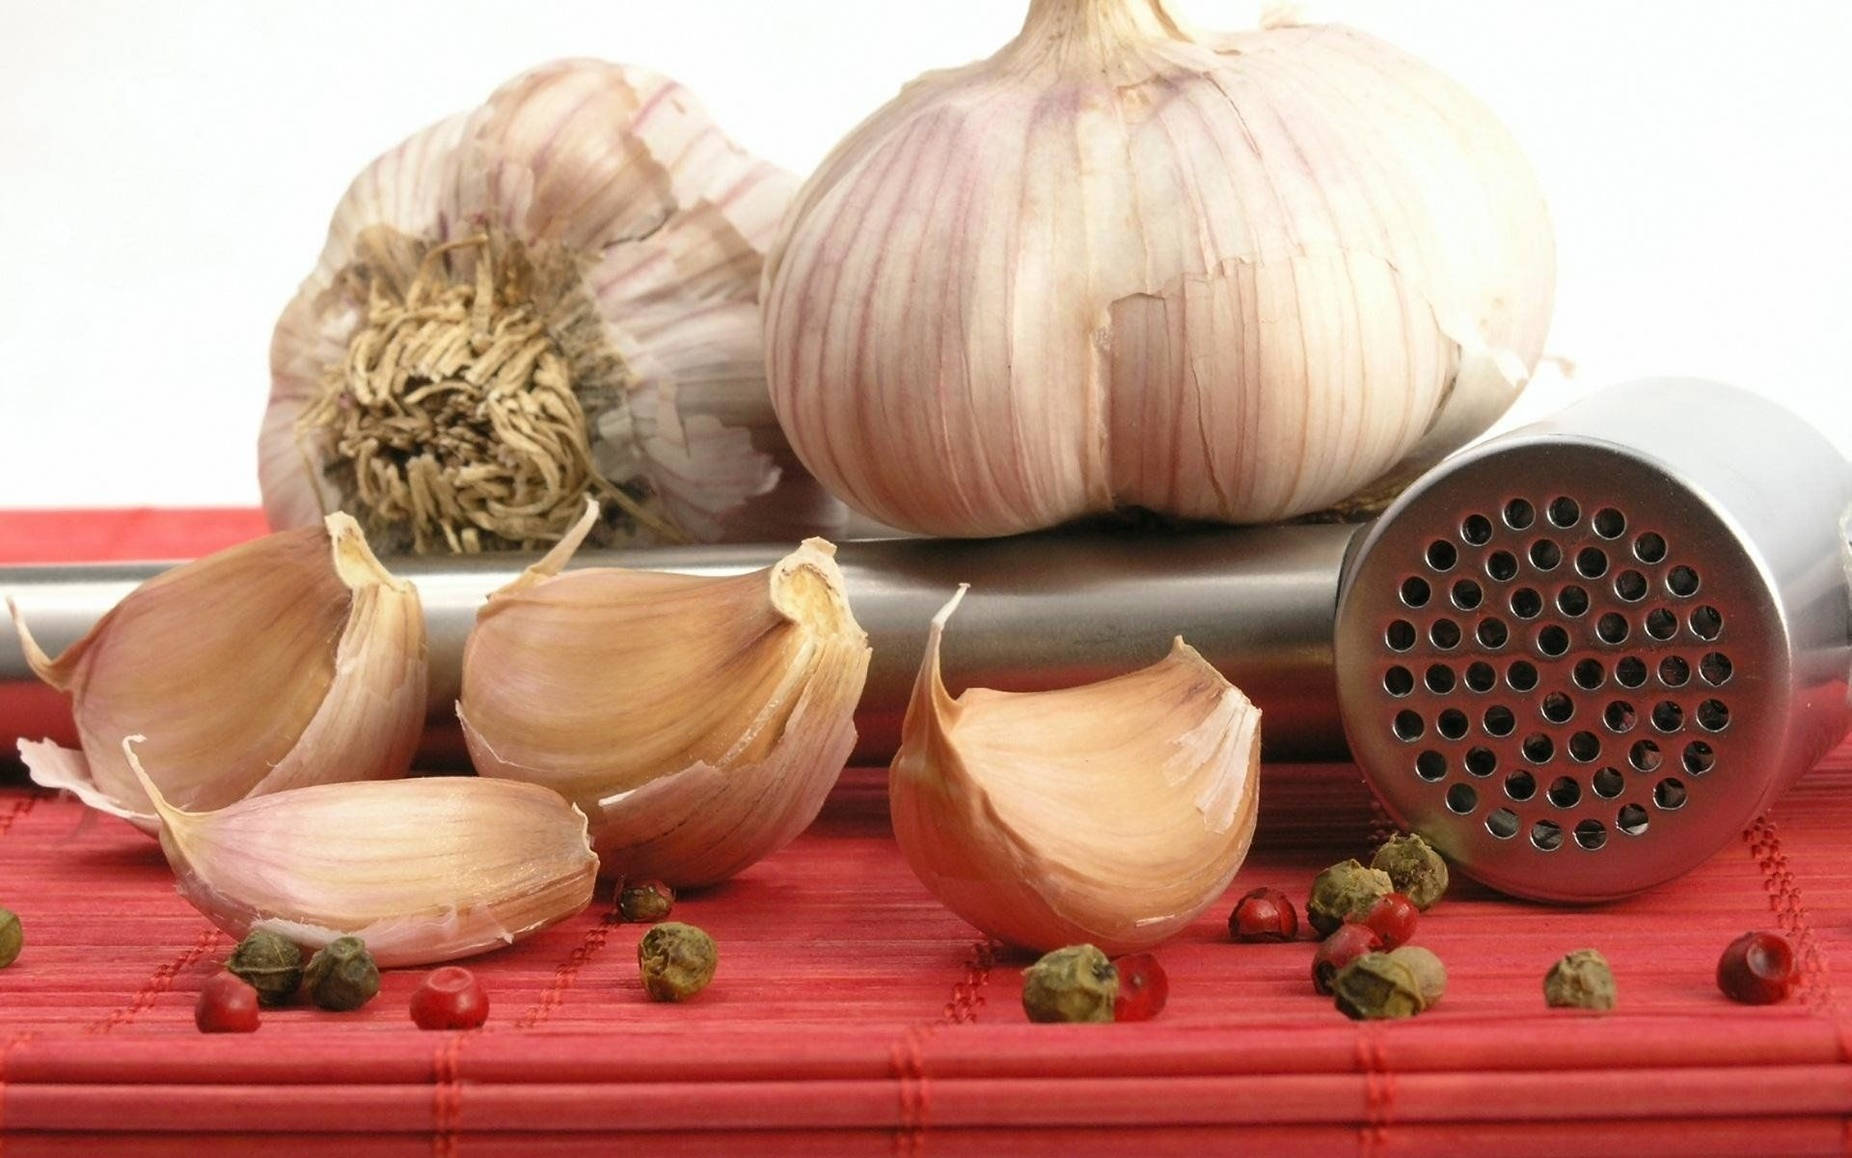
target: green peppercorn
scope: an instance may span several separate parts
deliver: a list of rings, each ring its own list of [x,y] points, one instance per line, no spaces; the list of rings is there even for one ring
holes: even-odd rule
[[[700,993],[712,980],[717,967],[717,947],[710,935],[695,926],[678,922],[667,922],[651,928],[638,943],[638,961],[645,990],[653,1000],[667,1002],[684,1002]]]
[[[1426,911],[1442,897],[1448,887],[1449,875],[1445,860],[1420,835],[1411,833],[1394,836],[1376,851],[1371,866],[1390,875],[1396,891],[1408,896],[1419,910]]]
[[[1414,978],[1421,996],[1424,1009],[1433,1007],[1444,996],[1447,980],[1446,968],[1436,954],[1422,946],[1404,945],[1388,952],[1389,957],[1406,967]]]
[[[676,897],[672,888],[660,881],[649,880],[633,883],[626,881],[619,891],[618,907],[621,917],[627,922],[651,923],[663,920],[670,914]]]
[[[1368,953],[1356,959],[1339,971],[1332,982],[1336,1008],[1352,1019],[1395,1019],[1416,1016],[1425,1008],[1419,983],[1408,967],[1385,953]]]
[[[1307,917],[1322,937],[1328,936],[1346,921],[1361,921],[1379,898],[1395,890],[1394,883],[1387,873],[1377,869],[1367,868],[1354,858],[1324,869],[1314,881],[1307,905]]]
[[[1572,1007],[1598,1011],[1614,1009],[1617,994],[1615,982],[1609,965],[1600,953],[1590,948],[1571,952],[1554,964],[1544,978],[1543,987],[1546,1004],[1551,1007]]]
[[[1100,949],[1089,943],[1061,948],[1046,954],[1024,971],[1022,1002],[1029,1021],[1036,1022],[1110,1023],[1114,1020],[1114,1007],[1119,988],[1118,970]]]
[[[282,1005],[290,999],[301,985],[303,974],[301,952],[297,945],[269,930],[253,929],[239,944],[226,962],[227,970],[256,989],[260,1003],[267,1006]]]
[[[336,1011],[349,1011],[362,1007],[377,994],[380,984],[379,972],[363,941],[359,937],[343,936],[331,942],[312,957],[304,971],[303,980],[314,1004],[321,1008]]]
[[[23,945],[23,932],[21,924],[17,916],[9,910],[0,907],[0,968],[9,967],[17,958]]]

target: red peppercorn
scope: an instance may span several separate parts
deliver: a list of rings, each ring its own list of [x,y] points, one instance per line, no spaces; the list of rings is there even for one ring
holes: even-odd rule
[[[195,1006],[195,1020],[199,1031],[206,1033],[247,1033],[256,1031],[260,1024],[259,1000],[257,992],[252,986],[230,972],[219,972],[207,980],[200,992]]]
[[[1412,938],[1420,911],[1407,896],[1398,892],[1391,892],[1377,899],[1361,922],[1376,931],[1382,939],[1386,950],[1392,950],[1409,942]]]
[[[1168,996],[1168,979],[1165,971],[1153,954],[1139,953],[1122,957],[1113,962],[1118,972],[1119,985],[1114,1004],[1114,1021],[1140,1021],[1152,1019],[1164,1009]]]
[[[1373,928],[1353,922],[1345,922],[1322,942],[1313,959],[1312,976],[1315,989],[1319,994],[1330,995],[1333,991],[1332,982],[1338,972],[1353,961],[1367,953],[1386,951],[1383,939]]]
[[[486,1022],[490,1005],[483,986],[471,971],[457,966],[445,966],[431,972],[412,996],[410,1006],[411,1017],[421,1030],[453,1030],[478,1028]]]
[[[1229,918],[1229,931],[1234,940],[1241,942],[1276,942],[1293,940],[1297,935],[1299,923],[1296,908],[1284,893],[1276,889],[1261,887],[1248,892],[1237,903]]]
[[[1724,994],[1733,1000],[1747,1004],[1775,1004],[1788,997],[1797,979],[1796,961],[1792,948],[1782,936],[1768,932],[1748,932],[1730,943],[1723,952],[1717,965],[1717,984]]]

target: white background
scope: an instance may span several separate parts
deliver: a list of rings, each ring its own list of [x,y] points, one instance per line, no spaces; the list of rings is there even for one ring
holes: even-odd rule
[[[1016,31],[1025,0],[499,0],[64,3],[0,0],[0,501],[1,506],[248,504],[256,502],[254,438],[267,387],[266,349],[273,320],[317,255],[333,204],[359,168],[415,128],[481,101],[501,80],[553,56],[593,55],[645,64],[683,80],[745,146],[800,173],[916,72],[986,56]],[[1560,272],[1552,350],[1578,366],[1572,382],[1542,375],[1512,417],[1532,416],[1604,383],[1649,373],[1702,373],[1754,387],[1800,410],[1852,452],[1847,342],[1852,324],[1852,4],[1841,0],[1777,3],[1489,0],[1313,0],[1302,13],[1352,23],[1397,43],[1462,81],[1503,117],[1537,166],[1556,217]],[[1251,24],[1260,5],[1238,0],[1173,0],[1178,16],[1207,28]]]

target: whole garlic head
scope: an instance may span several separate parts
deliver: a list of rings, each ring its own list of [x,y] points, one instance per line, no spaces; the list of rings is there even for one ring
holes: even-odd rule
[[[277,324],[271,351],[272,391],[260,441],[260,478],[272,526],[301,526],[338,507],[353,512],[383,551],[466,551],[553,543],[573,525],[589,493],[608,505],[601,541],[712,539],[827,527],[840,513],[797,467],[777,429],[764,385],[756,292],[763,252],[796,182],[728,141],[681,85],[640,68],[574,59],[538,68],[505,84],[480,108],[425,129],[375,161],[353,183],[336,210],[321,259]]]
[[[1555,273],[1551,228],[1537,182],[1512,139],[1487,110],[1447,78],[1376,39],[1344,27],[1275,26],[1224,36],[1185,31],[1157,0],[1033,0],[1021,34],[987,61],[919,78],[848,136],[803,187],[765,264],[766,353],[773,405],[800,458],[827,487],[860,511],[897,527],[939,535],[1002,536],[1124,506],[1232,523],[1264,522],[1316,510],[1425,467],[1485,428],[1512,402],[1538,360],[1550,317]]]
[[[974,687],[953,699],[941,681],[939,657],[943,627],[965,592],[963,587],[935,617],[890,774],[889,795],[895,837],[917,876],[949,908],[991,936],[1038,952],[1088,942],[1113,955],[1149,948],[1176,933],[1221,897],[1247,854],[1257,818],[1260,711],[1179,638],[1167,657],[1150,667],[1097,683],[1053,691],[1015,694]]]

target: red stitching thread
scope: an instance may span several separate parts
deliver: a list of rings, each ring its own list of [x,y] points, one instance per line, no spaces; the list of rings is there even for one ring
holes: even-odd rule
[[[5,836],[15,822],[33,810],[37,803],[42,797],[41,793],[33,792],[14,802],[12,806],[4,816],[0,816],[0,836]]]
[[[563,1000],[565,992],[572,987],[577,973],[601,951],[611,935],[613,928],[624,922],[614,897],[611,908],[601,919],[600,923],[587,932],[581,942],[556,969],[555,976],[535,1003],[514,1022],[515,1029],[530,1029],[546,1021]]]
[[[1837,1014],[1839,1005],[1825,957],[1813,933],[1805,906],[1773,821],[1764,815],[1756,820],[1743,832],[1744,839],[1764,875],[1764,887],[1769,896],[1770,908],[1782,930],[1793,940],[1801,965],[1800,989],[1810,1009],[1817,1013]]]
[[[169,989],[179,974],[212,951],[222,935],[218,929],[214,928],[202,932],[191,947],[181,952],[175,959],[158,967],[126,1006],[118,1009],[86,1027],[83,1032],[101,1034],[130,1022],[153,1005],[160,995]]]
[[[1358,1064],[1365,1075],[1366,1123],[1359,1133],[1360,1153],[1366,1156],[1378,1154],[1387,1143],[1387,1128],[1392,1118],[1395,1098],[1395,1082],[1387,1062],[1380,1031],[1370,1026],[1358,1027],[1356,1042]]]
[[[966,961],[961,979],[954,983],[951,998],[944,1008],[945,1018],[952,1023],[975,1022],[985,1003],[983,991],[987,985],[997,952],[1001,947],[1001,943],[991,938],[974,943],[971,957]]]
[[[434,1082],[434,1119],[433,1152],[435,1158],[455,1158],[459,1150],[457,1134],[462,1114],[462,1094],[459,1056],[466,1034],[459,1032],[449,1034],[446,1042],[435,1051],[433,1060]]]
[[[924,1040],[935,1031],[936,1025],[928,1024],[910,1026],[890,1051],[890,1062],[898,1088],[899,1117],[894,1136],[894,1151],[897,1155],[911,1156],[924,1154],[926,1132],[929,1122],[930,1098],[923,1051]]]

